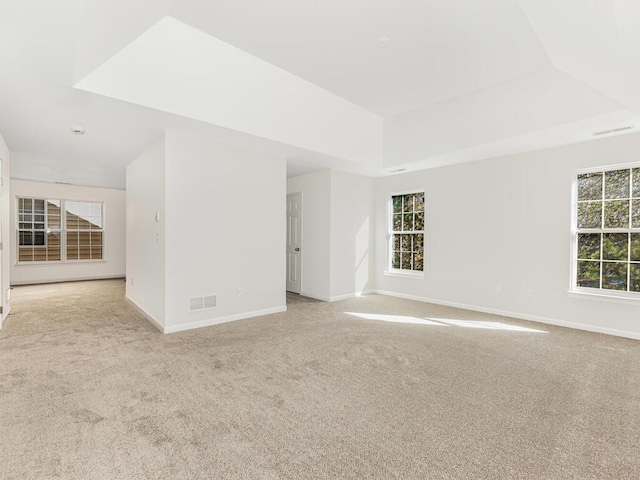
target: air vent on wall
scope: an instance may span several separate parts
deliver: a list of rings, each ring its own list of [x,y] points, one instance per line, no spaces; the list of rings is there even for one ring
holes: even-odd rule
[[[206,310],[214,308],[217,306],[217,299],[216,295],[208,295],[210,296],[198,297],[193,297],[189,299],[189,312]]]
[[[633,125],[627,125],[629,126],[620,127],[606,130],[598,131],[593,133],[593,136],[598,136],[616,133],[628,130],[635,128],[635,126]]]

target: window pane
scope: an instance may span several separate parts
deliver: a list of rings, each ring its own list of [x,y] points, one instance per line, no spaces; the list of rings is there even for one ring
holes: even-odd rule
[[[35,200],[34,201],[34,211],[37,213],[44,214],[44,213],[45,206],[44,208],[45,202],[46,201],[37,199]]]
[[[393,219],[393,231],[401,231],[402,229],[402,214],[394,214]]]
[[[48,217],[47,221],[48,220],[47,224],[48,228],[53,229],[59,229],[61,226],[60,221],[60,217],[59,215],[55,215],[49,214]]]
[[[47,249],[47,260],[50,261],[57,261],[61,260],[61,250],[59,246],[55,247],[53,247],[49,245]]]
[[[78,203],[78,210],[79,210],[78,214],[81,218],[85,218],[85,219],[91,216],[91,204],[89,203]]]
[[[414,196],[414,207],[416,212],[424,212],[424,192],[419,192],[421,193],[416,193]]]
[[[34,231],[34,245],[39,246],[44,246],[45,244],[45,232],[40,232],[36,231],[35,233]]]
[[[629,200],[614,200],[605,202],[605,211],[604,228],[629,228]]]
[[[634,199],[632,202],[632,228],[640,228],[640,199]]]
[[[67,235],[67,244],[71,246],[78,246],[79,236],[78,232],[68,232]]]
[[[414,250],[420,252],[424,251],[424,234],[417,234],[415,235],[414,246]]]
[[[419,231],[424,230],[424,213],[416,213],[415,216],[415,230]]]
[[[102,236],[103,236],[102,232],[98,232],[94,231],[90,233],[91,237],[91,242],[90,242],[92,247],[102,246],[102,240],[103,242]]]
[[[392,235],[392,251],[399,251],[400,249],[400,240],[401,236],[396,234]]]
[[[588,174],[582,174],[578,176],[578,200],[598,200],[602,198],[602,173],[590,173]]]
[[[603,259],[608,260],[628,260],[628,233],[605,233],[603,236]]]
[[[407,253],[402,253],[401,256],[401,267],[402,269],[411,270],[411,253],[409,252]]]
[[[19,261],[33,261],[33,255],[34,249],[31,247],[21,247],[19,248],[18,257]]]
[[[628,263],[621,263],[603,262],[603,277],[602,288],[607,289],[627,291],[627,273]]]
[[[400,267],[400,253],[399,251],[395,251],[394,253],[393,251],[392,264],[392,268],[399,269]]]
[[[24,199],[23,208],[25,212],[32,212],[33,210],[33,200],[31,199]]]
[[[81,246],[89,246],[90,244],[90,233],[88,232],[79,232],[78,235],[78,244]]]
[[[79,218],[77,215],[67,212],[66,217],[66,226],[68,229],[72,229],[77,230],[79,227]]]
[[[33,245],[33,236],[32,232],[19,232],[19,245],[24,246],[29,246]]]
[[[629,291],[640,292],[640,264],[630,264],[630,280]]]
[[[595,261],[579,261],[577,267],[577,286],[581,287],[600,288],[600,262]]]
[[[418,271],[422,271],[423,269],[423,253],[419,252],[413,254],[413,269]]]
[[[602,206],[601,202],[590,202],[586,203],[578,203],[578,228],[602,228]]]
[[[629,198],[630,170],[617,170],[615,171],[605,172],[605,199],[625,199]]]
[[[102,259],[102,247],[91,247],[91,258],[94,259]]]
[[[631,245],[630,260],[640,262],[640,233],[631,233]]]
[[[402,230],[405,231],[413,231],[414,229],[413,214],[411,213],[405,213],[403,216],[403,225]]]
[[[403,198],[403,212],[413,212],[413,195],[409,194],[410,195],[404,195]]]
[[[403,235],[402,234],[401,247],[402,252],[407,252],[411,251],[411,235],[407,234]]]
[[[600,259],[601,243],[601,234],[578,234],[578,259]]]
[[[67,246],[67,259],[72,260],[78,259],[78,247],[76,246]]]
[[[633,169],[633,197],[636,198],[640,198],[640,168],[637,168]]]
[[[392,199],[393,209],[393,213],[401,213],[402,211],[402,196],[393,196]]]
[[[47,235],[47,242],[48,246],[59,246],[61,237],[60,236],[60,232],[52,232]]]

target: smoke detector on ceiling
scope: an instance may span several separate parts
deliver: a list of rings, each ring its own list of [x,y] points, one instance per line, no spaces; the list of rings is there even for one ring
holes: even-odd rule
[[[605,135],[622,132],[623,131],[634,129],[636,127],[633,125],[629,125],[627,126],[626,126],[610,129],[599,131],[593,133],[593,136],[598,136]]]
[[[71,126],[70,128],[72,133],[76,135],[84,135],[86,131],[83,127],[77,126]]]

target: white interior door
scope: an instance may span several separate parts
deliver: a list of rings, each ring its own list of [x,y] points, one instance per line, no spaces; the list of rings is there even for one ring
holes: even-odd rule
[[[286,289],[291,292],[300,293],[301,285],[301,246],[302,224],[302,202],[301,193],[296,193],[287,195],[287,207],[286,211],[287,219],[287,263],[286,268],[287,274]]]

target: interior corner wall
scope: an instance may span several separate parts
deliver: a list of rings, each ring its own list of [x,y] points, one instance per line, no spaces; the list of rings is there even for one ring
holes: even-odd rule
[[[164,330],[165,320],[165,166],[165,137],[152,145],[127,167],[126,176],[126,251],[126,276],[127,280],[126,291],[127,298],[137,305],[160,330]],[[155,217],[157,211],[160,217]]]
[[[165,332],[177,331],[286,310],[285,282],[286,186],[286,162],[284,158],[273,158],[211,141],[205,138],[174,132],[166,132],[166,297],[167,301]],[[212,295],[217,296],[217,306],[210,310],[189,311],[190,298]]]
[[[570,295],[572,192],[573,179],[576,169],[639,162],[640,134],[631,134],[561,147],[381,178],[376,180],[376,290],[385,293],[590,330],[640,338],[639,305]],[[387,203],[392,192],[422,189],[426,191],[425,278],[400,278],[386,275],[387,261]],[[497,285],[502,285],[502,293],[497,293]]]
[[[0,303],[2,307],[2,313],[0,316],[0,328],[2,328],[4,321],[10,310],[10,296],[9,292],[10,278],[10,268],[11,262],[10,249],[5,247],[11,244],[10,206],[11,205],[10,184],[9,180],[10,176],[10,152],[1,134],[0,136],[0,159],[2,162],[2,169],[0,173],[2,191],[0,203],[1,207],[0,214],[0,241],[3,247],[0,252],[1,259],[0,278]]]
[[[287,193],[302,193],[302,232],[301,255],[302,272],[301,277],[301,295],[329,302],[331,295],[330,284],[331,210],[331,170],[324,170],[317,172],[287,179]]]
[[[13,285],[123,277],[125,273],[125,192],[120,190],[18,180],[12,179],[10,183],[11,237],[10,242],[10,278]],[[17,197],[27,197],[104,202],[104,232],[105,244],[103,261],[79,262],[51,262],[44,264],[17,263],[16,202]]]
[[[331,179],[330,262],[330,300],[334,301],[373,291],[374,251],[375,238],[374,233],[374,179],[331,169]]]

